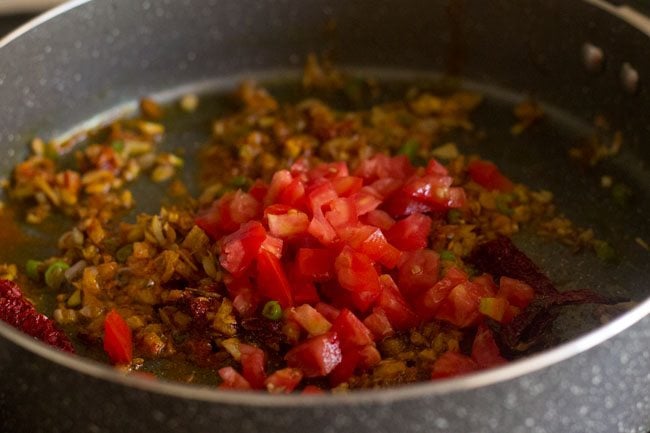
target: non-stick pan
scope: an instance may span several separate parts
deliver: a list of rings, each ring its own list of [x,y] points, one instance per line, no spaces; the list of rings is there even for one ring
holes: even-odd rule
[[[340,68],[388,82],[413,82],[453,75],[454,83],[482,91],[488,99],[475,115],[487,138],[470,150],[498,162],[513,179],[553,192],[562,211],[579,225],[590,227],[617,250],[617,262],[605,264],[589,252],[575,254],[561,245],[524,235],[515,240],[563,289],[586,288],[635,301],[636,306],[602,326],[593,307],[567,308],[549,332],[556,346],[499,368],[459,378],[390,389],[321,396],[282,396],[229,392],[123,376],[105,365],[57,352],[0,323],[0,428],[8,432],[129,431],[186,432],[516,432],[579,433],[646,432],[650,427],[650,253],[643,245],[650,240],[650,89],[650,20],[628,7],[599,0],[442,1],[408,0],[309,1],[289,0],[99,0],[71,2],[39,17],[0,42],[0,174],[8,176],[12,166],[26,156],[28,141],[37,134],[46,138],[60,137],[132,109],[137,99],[148,94],[163,99],[188,92],[213,93],[229,89],[242,78],[269,80],[296,77],[308,52],[328,52]],[[594,132],[593,119],[600,114],[625,137],[621,153],[593,167],[583,167],[566,156],[569,149]],[[166,145],[194,149],[209,135],[209,118],[224,109],[215,96],[196,117],[171,130]],[[2,244],[0,260],[21,263],[31,253],[50,253],[56,233],[20,224],[24,242]],[[545,120],[520,136],[511,136],[512,106],[528,96],[540,102],[547,114]],[[618,203],[600,183],[605,174],[631,191],[625,204]],[[143,203],[154,208],[160,203],[150,198]]]

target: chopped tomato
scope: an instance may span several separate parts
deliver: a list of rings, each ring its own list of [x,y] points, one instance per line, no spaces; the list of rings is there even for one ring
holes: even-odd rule
[[[431,159],[428,163],[425,172],[430,175],[444,176],[448,176],[448,172],[446,168],[440,163],[436,160],[435,159]]]
[[[264,240],[266,240],[266,231],[262,225],[257,221],[250,221],[245,223],[235,232],[221,239],[221,254],[219,257],[219,262],[224,269],[233,274],[238,274],[247,269],[257,255]]]
[[[382,308],[374,308],[372,313],[365,318],[363,322],[373,334],[375,340],[380,340],[386,337],[394,334],[394,331],[389,320],[386,314]]]
[[[305,186],[300,178],[295,178],[287,185],[281,190],[278,196],[277,201],[282,204],[299,207],[304,207],[305,203]]]
[[[273,205],[266,208],[264,213],[268,222],[269,232],[273,235],[282,238],[287,238],[306,233],[309,226],[309,218],[307,214],[285,205]]]
[[[496,190],[504,192],[512,191],[514,185],[507,177],[502,174],[496,165],[488,161],[476,160],[469,163],[467,167],[469,174],[473,181],[489,190]]]
[[[483,288],[468,281],[455,286],[444,301],[440,304],[435,314],[436,319],[447,321],[461,328],[467,327],[476,323],[480,316],[479,309],[479,303],[485,292]]]
[[[336,178],[331,181],[333,187],[337,194],[341,197],[349,197],[353,194],[357,192],[362,188],[363,184],[363,179],[359,177],[351,176],[345,176]]]
[[[277,199],[282,190],[283,190],[293,182],[293,177],[291,173],[287,170],[281,170],[274,173],[269,187],[264,200],[264,205],[267,206],[277,202]]]
[[[378,179],[389,178],[403,179],[412,175],[415,170],[406,156],[402,155],[391,157],[384,154],[378,154],[371,158],[362,160],[354,175],[363,177],[368,183]]]
[[[503,298],[488,297],[484,297],[480,299],[479,310],[482,314],[495,320],[499,322],[502,322],[509,305],[507,300]]]
[[[495,296],[498,290],[498,288],[493,279],[491,275],[487,274],[482,274],[471,279],[473,283],[483,287],[486,292],[490,294],[485,296]]]
[[[111,310],[106,316],[104,322],[104,349],[113,364],[130,364],[133,358],[133,353],[132,332],[126,322],[117,311]]]
[[[389,242],[397,248],[403,251],[410,251],[425,248],[428,242],[428,238],[431,230],[432,220],[427,216],[419,213],[415,213],[397,222],[387,231],[386,236]]]
[[[373,343],[372,335],[369,329],[358,319],[354,313],[347,309],[342,309],[332,326],[332,331],[337,333],[342,347],[345,348],[349,346],[364,346]]]
[[[331,322],[334,322],[340,313],[340,310],[330,305],[323,302],[320,302],[315,305],[316,310],[322,314],[325,318]]]
[[[401,291],[408,297],[417,295],[421,293],[425,290],[432,287],[439,280],[439,267],[440,259],[438,253],[432,250],[426,249],[404,252],[400,265],[398,268],[398,280]]]
[[[283,240],[274,236],[267,235],[262,243],[260,247],[261,250],[264,250],[272,254],[279,259],[282,257],[283,246],[284,244]]]
[[[242,343],[239,343],[239,349],[241,356],[240,361],[242,365],[242,374],[243,376],[253,389],[263,389],[265,385],[266,376],[265,372],[266,356],[263,350],[254,346]]]
[[[235,192],[229,192],[225,194],[211,205],[210,209],[199,214],[195,221],[197,225],[205,231],[212,239],[216,240],[222,235],[238,229],[240,225],[257,217],[261,210],[260,203],[250,194],[238,190]]]
[[[266,379],[265,384],[267,390],[271,393],[291,393],[301,381],[303,377],[303,374],[301,370],[293,368],[283,368],[285,369],[278,370],[273,373]]]
[[[323,389],[317,386],[313,385],[308,385],[303,388],[302,393],[303,394],[324,394],[325,392]]]
[[[320,179],[321,178],[332,179],[345,177],[349,176],[349,173],[347,165],[344,161],[338,161],[336,162],[326,163],[322,163],[313,168],[308,171],[308,176],[310,180]]]
[[[382,309],[389,321],[392,327],[397,330],[405,330],[416,326],[420,321],[417,315],[409,306],[393,280],[389,275],[385,274],[380,277],[381,293],[377,302],[377,306]]]
[[[308,280],[323,281],[331,278],[334,274],[334,266],[335,252],[329,249],[319,248],[300,248],[296,255],[296,265],[300,276]]]
[[[435,361],[431,376],[432,379],[437,379],[451,377],[468,373],[478,370],[479,367],[473,359],[457,352],[451,352],[449,351],[444,353]]]
[[[504,298],[512,305],[522,309],[527,307],[534,297],[534,289],[530,286],[522,281],[508,277],[502,276],[499,281],[499,288],[497,296]]]
[[[396,221],[385,211],[376,209],[369,212],[365,215],[361,217],[363,223],[369,225],[377,227],[386,232]]]
[[[306,377],[315,377],[328,375],[342,360],[342,353],[336,333],[328,332],[328,333],[309,338],[292,349],[286,354],[285,359],[289,367],[297,368],[301,369]]]
[[[218,370],[218,373],[221,378],[223,382],[219,386],[220,390],[221,389],[248,390],[252,389],[250,383],[240,374],[232,367],[225,367]]]
[[[355,305],[361,312],[365,311],[369,308],[380,293],[379,281],[379,277],[375,268],[371,260],[365,254],[359,253],[346,246],[337,257],[335,261],[335,269],[339,284],[345,289],[352,292],[351,296]]]
[[[336,386],[347,381],[354,373],[361,360],[361,355],[356,347],[350,347],[343,350],[341,362],[332,370],[328,377],[331,385]]]
[[[335,230],[344,227],[357,224],[358,223],[358,219],[355,202],[350,198],[336,198],[329,203],[330,210],[325,213],[325,216],[327,220]]]
[[[363,187],[358,193],[354,194],[351,198],[355,204],[356,214],[360,216],[364,215],[374,210],[381,205],[382,201],[380,196],[375,190],[370,187]]]
[[[402,254],[398,249],[388,243],[381,229],[368,225],[356,225],[358,226],[346,227],[339,231],[341,239],[354,249],[366,255],[371,259],[380,263],[390,270],[398,264]]]
[[[269,186],[259,179],[257,179],[252,185],[249,190],[248,193],[260,203],[263,203],[265,197],[268,192]]]
[[[394,218],[399,218],[417,213],[421,214],[431,212],[433,207],[429,204],[415,199],[406,194],[402,193],[402,191],[398,191],[386,200],[382,207],[385,210]]]
[[[481,368],[486,368],[501,365],[507,362],[506,359],[501,356],[500,351],[497,345],[492,332],[486,325],[479,325],[472,347],[472,357]]]
[[[292,288],[294,301],[297,304],[317,304],[320,300],[317,290],[313,282],[293,278],[290,282]]]
[[[289,309],[286,312],[287,317],[294,320],[298,323],[308,332],[310,336],[314,336],[324,334],[332,328],[332,324],[319,312],[313,307],[307,304],[304,304],[298,307]]]
[[[373,344],[369,344],[358,349],[361,357],[360,362],[360,366],[365,369],[370,368],[378,364],[381,360],[381,355],[377,349],[374,343]]]
[[[257,283],[259,287],[259,291],[261,295],[268,299],[278,301],[283,308],[290,307],[293,303],[291,288],[281,263],[279,259],[274,255],[265,250],[261,250],[257,257]]]

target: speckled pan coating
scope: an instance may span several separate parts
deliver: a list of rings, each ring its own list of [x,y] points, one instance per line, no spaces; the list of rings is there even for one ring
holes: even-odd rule
[[[312,397],[227,394],[211,390],[122,378],[106,367],[50,351],[0,324],[0,430],[10,432],[291,432],[426,432],[645,433],[650,426],[650,300],[633,311],[593,333],[541,355],[495,370],[451,381],[346,396]],[[99,0],[79,3],[62,14],[51,14],[44,22],[0,46],[0,173],[4,174],[25,155],[25,144],[35,131],[53,137],[142,95],[268,70],[297,68],[310,50],[332,49],[340,65],[443,71],[449,66],[450,31],[445,2],[372,0],[348,1],[150,0]],[[625,129],[626,149],[621,161],[630,184],[638,186],[639,205],[631,219],[636,222],[635,231],[621,232],[621,238],[639,235],[649,239],[647,222],[650,149],[650,98],[644,83],[650,75],[650,40],[640,32],[587,2],[554,0],[467,2],[461,18],[460,72],[477,81],[541,95],[544,100],[588,120],[597,112],[605,112],[613,123]],[[621,253],[630,259],[617,272],[622,285],[617,290],[643,301],[650,290],[649,258],[631,247]],[[597,74],[586,70],[581,49],[586,42],[598,46],[605,55],[604,67]],[[621,89],[620,70],[626,62],[638,72],[641,84],[633,96]],[[336,18],[335,32],[326,31],[328,19]]]

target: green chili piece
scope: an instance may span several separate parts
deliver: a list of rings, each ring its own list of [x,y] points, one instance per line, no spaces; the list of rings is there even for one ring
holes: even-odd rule
[[[118,249],[115,255],[116,260],[120,263],[124,263],[127,261],[128,257],[130,257],[133,252],[133,245],[131,244],[127,244]]]
[[[62,261],[56,261],[49,266],[45,272],[44,277],[46,285],[51,288],[56,289],[60,287],[63,282],[65,278],[64,273],[69,268],[68,264]]]
[[[77,290],[71,294],[66,303],[68,307],[72,308],[77,307],[82,304],[81,303],[81,290]]]
[[[125,146],[124,141],[120,140],[114,140],[113,142],[112,140],[111,146],[115,152],[121,153],[124,149]]]
[[[40,276],[40,270],[42,263],[41,261],[31,259],[26,262],[25,269],[26,267],[26,273],[29,278],[33,280],[39,280]]]
[[[282,309],[280,305],[277,301],[268,301],[264,306],[262,311],[262,315],[267,318],[275,321],[279,320],[282,316]]]
[[[596,254],[598,258],[604,261],[613,261],[617,258],[617,254],[613,247],[609,244],[607,242],[598,240],[599,241],[594,241],[593,246]]]
[[[448,211],[447,216],[447,222],[450,224],[457,224],[460,222],[462,215],[460,211],[456,209],[452,209]]]
[[[250,179],[249,179],[245,176],[235,176],[231,181],[230,183],[233,187],[238,188],[247,188],[251,183]]]
[[[452,252],[448,250],[444,250],[440,252],[440,259],[446,261],[454,261],[456,258],[453,252]]]
[[[420,148],[420,144],[417,140],[411,139],[404,143],[397,153],[399,155],[404,155],[410,160],[412,164],[417,165],[418,160],[420,159],[418,156],[418,152]]]

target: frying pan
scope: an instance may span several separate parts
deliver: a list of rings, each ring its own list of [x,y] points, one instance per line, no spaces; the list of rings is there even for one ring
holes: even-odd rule
[[[650,94],[646,83],[650,73],[650,22],[628,6],[597,0],[444,1],[334,0],[299,1],[205,0],[75,0],[39,17],[0,42],[0,174],[9,175],[12,165],[26,156],[28,140],[37,134],[47,138],[58,137],[129,111],[137,98],[151,94],[163,99],[191,91],[208,93],[226,89],[242,78],[294,77],[308,52],[328,50],[341,68],[388,81],[412,81],[447,73],[460,77],[462,86],[482,90],[488,99],[475,115],[489,137],[471,150],[498,162],[513,179],[553,191],[560,209],[580,226],[591,227],[617,250],[619,260],[613,264],[602,263],[592,254],[572,254],[567,248],[524,235],[515,240],[563,288],[587,288],[637,301],[635,307],[601,327],[589,308],[568,308],[550,332],[561,344],[503,367],[458,378],[391,389],[322,396],[278,396],[231,392],[124,376],[98,363],[54,351],[0,323],[0,427],[7,432],[111,431],[212,432],[354,431],[359,432],[646,432],[650,426],[650,255],[638,240],[650,240],[650,121]],[[600,113],[626,137],[621,154],[585,170],[566,157],[567,150],[593,131],[592,119]],[[196,117],[171,130],[166,145],[191,149],[207,137],[207,119],[224,108],[215,99]],[[0,259],[19,263],[30,254],[47,255],[54,235],[42,229],[20,226],[25,238],[21,245],[4,243]],[[546,120],[518,138],[509,134],[512,104],[530,95],[544,105]],[[631,189],[631,203],[619,207],[599,182],[607,174]],[[585,64],[584,53],[602,53],[602,62]]]

